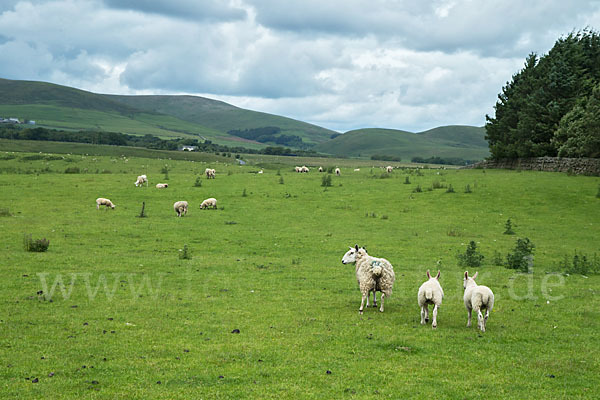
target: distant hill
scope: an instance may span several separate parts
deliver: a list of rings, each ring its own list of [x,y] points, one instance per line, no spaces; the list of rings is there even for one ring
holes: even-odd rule
[[[331,140],[315,147],[316,151],[340,156],[363,157],[370,157],[374,155],[379,155],[400,157],[404,161],[409,161],[414,157],[428,158],[435,156],[447,158],[451,157],[462,158],[466,160],[481,160],[489,155],[487,143],[484,138],[485,132],[484,127],[458,126],[445,126],[418,133],[413,133],[399,130],[371,128],[350,131]]]

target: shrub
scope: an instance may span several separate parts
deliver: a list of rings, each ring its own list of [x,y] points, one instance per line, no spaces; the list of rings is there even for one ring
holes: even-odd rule
[[[446,193],[455,193],[455,191],[452,185],[453,184],[449,184],[448,189],[447,187]]]
[[[79,174],[80,172],[80,168],[75,166],[71,167],[67,167],[64,172],[66,174]]]
[[[247,197],[247,195],[246,188],[244,188],[242,193],[242,197]]]
[[[408,175],[407,177],[406,175],[405,179],[404,184],[409,184],[411,183]]]
[[[162,173],[164,174],[164,180],[169,180],[169,174],[168,176],[169,170],[169,168],[167,164],[166,163],[164,167],[162,167],[161,172]]]
[[[33,252],[46,252],[49,246],[49,242],[46,238],[42,239],[32,239],[31,233],[30,235],[24,234],[24,247],[26,251]]]
[[[331,187],[332,185],[332,181],[331,174],[327,174],[322,177],[322,181],[321,186],[324,187]]]
[[[480,267],[484,258],[484,256],[477,250],[477,246],[474,241],[470,241],[464,254],[459,253],[457,257],[459,265],[465,267]]]
[[[445,186],[437,180],[435,180],[432,184],[432,188],[435,189],[445,188]]]
[[[469,184],[467,184],[465,188],[465,193],[472,193],[472,191]]]
[[[565,255],[564,261],[558,265],[560,271],[569,274],[582,274],[580,275],[599,274],[600,272],[600,261],[595,253],[592,260],[589,260],[586,255],[580,255],[575,253],[571,262],[568,256]]]
[[[193,186],[196,187],[201,187],[202,185],[202,180],[200,176],[197,176]]]
[[[284,184],[284,181],[283,176],[280,176],[279,180],[279,184]]]
[[[510,218],[506,221],[505,226],[505,230],[503,233],[503,234],[510,235],[514,235],[515,233],[512,228],[512,223]]]
[[[9,210],[9,208],[0,208],[0,217],[5,217],[12,216],[12,215]]]
[[[422,189],[420,185],[417,185],[417,187],[413,189],[413,193],[421,193],[422,191]]]
[[[530,268],[533,264],[533,252],[535,245],[527,238],[524,239],[518,238],[515,247],[512,253],[507,254],[506,264],[506,268],[518,270],[522,272],[529,272]]]
[[[497,251],[494,251],[494,254],[492,260],[493,265],[498,266],[500,266],[504,264],[504,261],[501,253]]]
[[[183,249],[180,249],[179,252],[179,258],[182,259],[188,260],[192,258],[191,253],[191,252],[188,248],[187,244],[184,244],[184,245]]]

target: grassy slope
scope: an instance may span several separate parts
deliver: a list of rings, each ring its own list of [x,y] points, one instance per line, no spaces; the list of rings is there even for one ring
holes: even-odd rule
[[[184,120],[200,124],[225,133],[233,129],[239,129],[256,128],[270,126],[276,126],[282,128],[282,133],[298,135],[309,143],[321,143],[328,140],[331,135],[335,132],[321,127],[284,117],[265,113],[242,109],[223,102],[195,96],[123,96],[109,95],[108,98],[139,109],[171,115]]]
[[[449,145],[471,147],[481,147],[488,148],[489,144],[485,139],[485,127],[478,127],[457,125],[434,128],[426,131],[420,132],[418,134],[433,140],[438,140]]]
[[[333,178],[334,186],[323,191],[319,173],[299,174],[266,170],[264,175],[248,174],[257,168],[170,161],[170,189],[135,188],[132,183],[139,171],[146,171],[152,184],[162,180],[163,160],[72,157],[70,161],[21,161],[17,159],[0,160],[0,168],[64,170],[67,166],[127,172],[109,174],[0,174],[0,184],[12,190],[0,190],[0,207],[7,207],[14,216],[0,217],[0,276],[4,285],[0,295],[0,379],[3,396],[37,398],[94,396],[140,398],[484,398],[523,399],[585,398],[594,396],[600,357],[596,339],[600,323],[599,276],[558,278],[544,273],[574,249],[589,255],[597,251],[599,178],[570,176],[556,173],[469,170],[424,172],[423,176],[410,173],[411,185],[402,184],[408,172],[395,171],[390,179],[374,179],[367,169]],[[371,308],[360,318],[356,312],[360,300],[352,266],[341,266],[340,259],[347,246],[358,242],[394,264],[397,276],[394,294],[382,315]],[[462,302],[461,269],[454,255],[473,239],[486,257],[478,282],[493,288],[497,302],[484,335],[465,327],[466,315]],[[427,268],[434,269],[440,259],[446,297],[438,318],[438,330],[420,326],[415,294]],[[495,250],[505,255],[514,245],[515,236],[502,235],[505,220],[510,217],[519,236],[527,236],[536,244],[535,273],[523,276],[489,263]],[[39,254],[23,252],[20,242],[23,232],[50,239],[50,251]],[[429,187],[434,180],[453,184],[458,193],[448,194],[441,190],[411,193],[415,186]],[[194,188],[191,183],[207,164],[217,168],[217,178]],[[45,278],[49,291],[59,275],[65,280],[65,296],[57,286],[51,302],[38,293]],[[96,211],[92,200],[99,196],[109,197],[118,205],[114,211]],[[172,202],[183,199],[191,202],[187,218],[174,217]],[[218,211],[199,211],[200,200],[213,196],[220,200]],[[191,247],[193,260],[180,260],[177,255],[185,242]],[[144,200],[149,218],[135,218]],[[461,193],[467,182],[474,189],[472,194]],[[544,295],[544,280],[555,285]],[[563,298],[546,302],[547,294]],[[531,295],[526,296],[531,278]]]
[[[483,134],[480,128],[470,129],[466,129],[463,136],[461,127],[442,127],[419,134],[389,129],[363,129],[348,132],[324,144],[317,146],[317,150],[322,152],[339,155],[368,157],[374,154],[400,156],[404,161],[416,156],[425,157],[435,156],[446,157],[457,157],[474,160],[486,157],[489,153],[486,142],[482,143],[478,137],[477,132]]]

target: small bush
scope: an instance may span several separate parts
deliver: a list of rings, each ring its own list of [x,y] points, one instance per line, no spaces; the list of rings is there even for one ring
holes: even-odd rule
[[[322,177],[322,181],[321,186],[324,187],[331,187],[332,185],[332,179],[331,174],[327,174]]]
[[[600,261],[595,253],[591,260],[585,255],[580,255],[575,253],[571,262],[566,254],[563,262],[559,263],[558,268],[561,271],[568,274],[578,274],[585,275],[596,274],[600,274]]]
[[[474,241],[470,241],[464,254],[459,253],[457,257],[459,265],[465,267],[473,267],[471,268],[481,267],[484,256],[477,250],[477,246]]]
[[[196,187],[201,187],[202,185],[202,180],[200,176],[197,176],[193,186]]]
[[[246,188],[244,188],[242,193],[242,197],[247,197],[247,195]]]
[[[503,257],[501,253],[497,251],[494,251],[494,256],[493,254],[492,261],[493,265],[498,266],[502,266],[504,263]]]
[[[169,168],[167,164],[166,163],[164,167],[162,167],[161,172],[162,173],[164,174],[164,180],[169,180],[169,174],[168,176],[169,170]]]
[[[463,192],[468,193],[472,193],[472,192],[471,188],[469,184],[467,184],[465,188],[465,191]]]
[[[409,184],[411,183],[408,175],[407,177],[406,175],[405,179],[404,184]]]
[[[438,189],[445,188],[445,185],[444,185],[437,180],[435,180],[432,184],[432,188],[434,189]]]
[[[510,235],[514,235],[515,233],[512,228],[512,223],[510,218],[506,221],[505,226],[505,230],[503,233],[503,234]]]
[[[507,255],[506,262],[506,268],[518,270],[522,272],[529,272],[530,268],[533,264],[533,251],[535,246],[528,238],[522,239],[518,238],[515,247],[512,252]]]
[[[64,172],[66,174],[79,174],[80,172],[80,168],[75,166],[71,167],[67,167]]]
[[[417,187],[413,189],[413,193],[421,193],[422,191],[422,189],[420,185],[417,185]]]
[[[33,252],[46,252],[49,246],[49,242],[46,238],[42,239],[32,239],[31,233],[30,235],[24,234],[24,247],[26,251]]]
[[[5,217],[12,216],[8,208],[0,208],[0,217]]]
[[[279,180],[279,184],[284,184],[284,181],[283,176],[280,176]]]
[[[446,193],[455,193],[455,191],[452,185],[453,184],[449,184],[448,189],[447,187]]]
[[[191,252],[188,248],[187,244],[184,244],[184,245],[183,249],[180,249],[179,252],[179,258],[182,259],[188,260],[192,258]]]
[[[383,215],[382,214],[381,219],[386,220],[387,220],[389,219],[388,215]]]

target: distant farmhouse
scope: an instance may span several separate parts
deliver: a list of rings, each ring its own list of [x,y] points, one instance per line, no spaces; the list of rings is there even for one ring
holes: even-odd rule
[[[17,118],[6,118],[0,117],[0,123],[9,124],[26,124],[35,125],[35,121],[31,120],[26,120],[23,122],[22,122]]]
[[[179,148],[180,151],[197,151],[198,147],[199,146],[194,146],[184,145]]]

